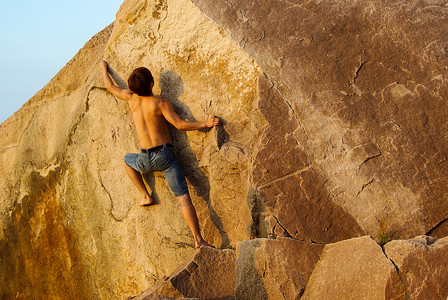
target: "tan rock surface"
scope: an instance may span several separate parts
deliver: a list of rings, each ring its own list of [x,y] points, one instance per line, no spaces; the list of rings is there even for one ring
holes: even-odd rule
[[[139,300],[144,300],[153,295],[160,295],[175,298],[184,298],[215,299],[229,297],[233,299],[235,282],[235,251],[227,249],[223,250],[214,249],[209,247],[202,247],[191,260],[178,267],[172,274],[138,296],[132,299]]]
[[[287,238],[278,238],[276,239],[255,239],[238,243],[237,247],[236,276],[235,295],[236,299],[298,299],[302,296],[310,276],[319,257],[324,246],[322,245],[299,241]]]
[[[327,244],[323,250],[319,261],[316,265],[307,285],[302,299],[370,299],[374,300],[385,299],[385,290],[386,284],[390,276],[396,274],[395,268],[391,261],[386,258],[382,251],[381,247],[369,237],[361,237],[343,241],[333,244]]]
[[[248,176],[249,162],[257,137],[257,122],[263,122],[255,110],[258,93],[257,81],[260,69],[252,60],[190,1],[176,0],[164,2],[127,1],[122,5],[113,28],[109,28],[92,39],[51,82],[12,117],[0,125],[0,167],[2,178],[0,185],[1,226],[0,235],[0,293],[6,297],[61,297],[69,292],[77,299],[122,299],[139,293],[168,275],[195,252],[192,237],[174,197],[160,173],[149,179],[159,205],[143,209],[136,204],[140,196],[124,171],[123,157],[126,153],[140,151],[128,105],[105,92],[97,63],[104,57],[109,62],[117,77],[125,79],[133,69],[143,65],[154,71],[158,92],[172,102],[182,117],[203,120],[210,114],[220,115],[228,125],[218,131],[181,133],[171,129],[175,150],[182,163],[205,238],[218,247],[234,247],[238,241],[249,238],[250,213],[245,200],[249,187]]]
[[[399,270],[400,278],[390,278],[387,284],[386,291],[387,299],[445,299],[448,295],[448,238],[445,238],[437,240],[433,238],[424,236],[420,236],[412,240],[398,240],[389,242],[385,246],[385,252],[389,259],[391,259]],[[406,288],[405,294],[401,289],[395,289],[400,285],[399,280]]]
[[[446,260],[444,238],[424,250],[409,242],[399,242],[389,255],[399,266],[401,281],[392,263],[370,237],[351,239],[363,235],[409,238],[424,233],[440,238],[448,234],[448,181],[447,54],[448,10],[443,1],[319,1],[297,2],[283,1],[125,0],[113,25],[98,34],[40,91],[0,127],[0,294],[7,298],[61,298],[68,294],[78,299],[122,299],[141,292],[167,276],[195,253],[192,237],[173,195],[159,173],[147,179],[158,205],[147,208],[137,207],[139,195],[123,169],[123,155],[140,150],[128,106],[105,91],[97,64],[104,57],[111,65],[115,81],[124,88],[127,76],[135,67],[146,66],[154,72],[157,92],[171,101],[182,118],[202,120],[212,113],[221,117],[225,126],[206,131],[182,132],[169,128],[174,147],[186,175],[205,239],[221,248],[233,248],[251,237],[290,237],[301,240],[268,240],[260,249],[259,240],[243,242],[247,270],[257,275],[266,265],[266,276],[246,288],[263,295],[299,295],[307,281],[305,296],[314,299],[328,292],[346,299],[365,293],[383,299],[386,286],[390,296],[403,297],[403,284],[419,298],[419,281],[426,279],[423,265],[414,265],[418,258],[436,269],[437,260]],[[443,294],[444,279],[435,273],[427,291]],[[312,272],[318,247],[309,242],[330,243]],[[303,276],[297,279],[279,258],[287,257]],[[291,250],[304,251],[312,245],[313,251],[298,260],[291,259]],[[367,277],[369,285],[358,280]]]

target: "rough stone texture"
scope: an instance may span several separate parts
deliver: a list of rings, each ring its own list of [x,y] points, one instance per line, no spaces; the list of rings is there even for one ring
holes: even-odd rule
[[[233,299],[235,282],[235,262],[236,258],[234,250],[219,250],[208,247],[202,247],[191,260],[178,267],[171,275],[158,283],[135,298],[137,300],[143,300],[152,295],[161,295],[177,299],[183,297],[190,298],[213,299],[229,297]]]
[[[100,206],[95,191],[99,187],[88,182],[95,182],[94,174],[75,172],[75,168],[86,169],[88,164],[87,154],[89,147],[77,150],[78,156],[85,158],[74,161],[74,155],[68,155],[73,144],[78,122],[85,112],[89,97],[97,91],[83,82],[90,81],[89,72],[100,58],[112,29],[108,27],[90,40],[58,75],[11,117],[0,125],[1,152],[0,161],[0,208],[0,293],[2,297],[23,299],[38,298],[58,298],[68,294],[77,299],[97,298],[97,283],[117,292],[122,288],[127,289],[126,285],[109,266],[112,257],[118,255],[116,245],[100,232],[110,222],[107,215],[108,209]],[[102,263],[104,270],[110,270],[112,274],[101,273],[92,281]],[[95,256],[99,248],[103,249],[99,255]],[[98,196],[103,190],[98,189]],[[118,263],[117,268],[123,267]]]
[[[423,234],[438,226],[446,227],[439,234],[446,234],[448,170],[447,149],[447,104],[448,90],[447,81],[448,9],[444,1],[336,1],[296,1],[278,0],[270,1],[220,0],[216,1],[194,0],[204,13],[226,29],[227,33],[248,53],[256,60],[289,104],[294,116],[300,126],[295,128],[294,135],[282,143],[297,143],[305,155],[305,159],[295,158],[291,154],[297,152],[285,153],[284,161],[301,160],[295,170],[309,166],[313,170],[314,182],[324,182],[325,192],[320,193],[321,198],[330,193],[332,201],[340,205],[369,235],[376,236],[383,232],[389,235],[399,232],[401,239]],[[283,118],[289,120],[289,115],[284,113]],[[276,201],[275,196],[266,201]]]
[[[320,259],[315,268],[310,278],[302,299],[376,299],[386,299],[384,293],[386,284],[391,274],[396,274],[395,268],[391,261],[388,260],[383,253],[381,247],[368,236],[364,237],[347,240],[333,244],[327,244],[323,250]]]
[[[38,93],[15,114],[0,125],[0,227],[0,294],[5,297],[63,298],[68,293],[77,299],[121,299],[138,294],[169,274],[195,252],[193,239],[176,200],[160,173],[148,179],[150,187],[154,190],[158,205],[147,208],[138,207],[139,194],[125,173],[122,159],[126,153],[140,151],[127,103],[116,99],[105,91],[98,65],[103,56],[109,63],[120,86],[133,69],[143,65],[152,70],[156,80],[156,92],[171,100],[182,117],[203,120],[210,114],[220,115],[227,126],[206,132],[178,132],[170,128],[175,150],[182,163],[205,238],[218,247],[235,247],[237,242],[249,238],[250,212],[245,200],[249,187],[249,164],[263,119],[256,110],[259,68],[218,26],[204,16],[192,2],[187,0],[157,1],[131,1],[124,1],[113,25],[96,36]]]
[[[259,79],[260,98],[259,107],[261,113],[268,123],[260,138],[254,160],[252,175],[252,184],[258,192],[258,196],[265,200],[265,216],[269,223],[268,227],[271,235],[293,237],[297,239],[324,243],[336,241],[362,235],[362,230],[352,216],[347,213],[335,202],[334,198],[316,173],[306,153],[296,139],[295,134],[301,130],[301,125],[288,102],[275,87],[265,76],[261,75]]]
[[[359,297],[356,287],[372,296],[401,298],[406,293],[420,297],[420,291],[443,294],[445,282],[439,273],[424,278],[424,266],[415,263],[417,258],[445,273],[445,264],[435,262],[446,257],[443,239],[422,249],[409,242],[399,242],[396,252],[405,254],[388,259],[370,238],[349,239],[363,235],[408,238],[425,233],[440,238],[448,234],[447,86],[448,8],[443,1],[373,1],[205,0],[125,0],[114,23],[90,40],[76,56],[40,91],[0,127],[0,294],[6,298],[62,298],[68,293],[75,299],[122,299],[139,293],[167,276],[195,253],[192,237],[173,195],[159,173],[146,179],[159,205],[147,208],[138,207],[139,194],[123,171],[123,154],[140,150],[128,106],[105,91],[98,67],[101,57],[110,62],[116,83],[126,88],[125,79],[134,68],[143,65],[154,71],[157,93],[170,100],[182,118],[203,120],[210,114],[220,115],[225,126],[206,131],[182,132],[169,128],[174,147],[186,175],[205,239],[219,247],[231,248],[250,237],[290,237],[297,241],[282,239],[241,243],[240,266],[253,276],[253,285],[246,287],[259,296],[300,295],[317,257],[317,250],[295,260],[291,259],[291,249],[319,248],[311,242],[329,243],[305,290],[308,297],[339,287],[332,295]],[[298,280],[276,255],[277,251],[303,274]],[[371,286],[357,282],[366,275]],[[423,289],[418,284],[423,278],[430,281]],[[291,276],[291,282],[285,283],[282,276]],[[390,260],[397,260],[399,274]]]
[[[319,257],[324,246],[322,245],[299,241],[287,238],[279,238],[275,239],[256,239],[237,243],[236,279],[235,294],[236,299],[298,299],[302,296],[310,276]]]
[[[400,240],[392,241],[385,245],[385,252],[389,259],[391,259],[399,270],[400,278],[390,278],[387,284],[386,291],[386,299],[446,299],[448,295],[448,237],[439,240],[425,236],[421,236],[411,240]],[[406,287],[406,291],[396,288],[401,283]]]

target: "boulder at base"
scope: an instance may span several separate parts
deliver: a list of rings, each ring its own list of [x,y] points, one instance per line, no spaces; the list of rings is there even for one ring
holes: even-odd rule
[[[201,247],[190,261],[178,267],[169,277],[158,283],[153,287],[144,292],[135,298],[137,300],[147,300],[156,295],[160,295],[170,297],[175,299],[184,297],[189,298],[209,299],[228,298],[233,298],[235,282],[235,251],[230,249],[220,250],[208,247]]]
[[[318,260],[324,245],[316,244],[294,240],[289,238],[278,238],[276,239],[256,239],[242,242],[237,244],[236,277],[235,295],[237,299],[298,299],[303,294],[309,278]]]

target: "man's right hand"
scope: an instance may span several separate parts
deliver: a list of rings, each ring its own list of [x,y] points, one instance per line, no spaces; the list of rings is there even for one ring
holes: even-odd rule
[[[102,60],[101,59],[100,66],[101,70],[107,72],[108,68],[108,65],[106,61]]]
[[[206,122],[206,127],[210,128],[211,127],[217,126],[221,124],[221,122],[219,118],[215,116],[210,116],[208,120]]]

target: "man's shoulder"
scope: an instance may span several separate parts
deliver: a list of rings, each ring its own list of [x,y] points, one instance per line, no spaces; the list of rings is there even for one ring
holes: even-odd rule
[[[140,96],[136,94],[133,95],[135,95],[141,99],[144,100],[154,102],[159,102],[161,103],[167,101],[169,101],[162,97],[157,95],[145,96]]]
[[[135,100],[148,103],[157,104],[161,103],[162,102],[166,100],[156,95],[148,96],[141,96],[133,92],[132,99]]]

